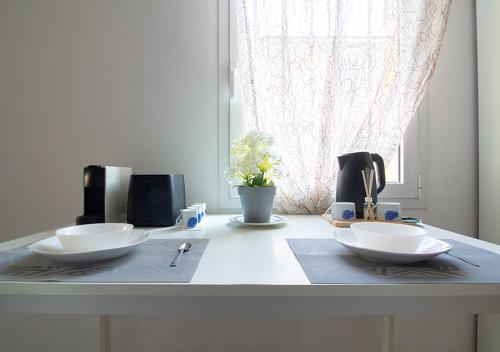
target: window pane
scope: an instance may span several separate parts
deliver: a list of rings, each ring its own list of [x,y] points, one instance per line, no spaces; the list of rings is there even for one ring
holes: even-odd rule
[[[402,149],[400,145],[392,160],[388,161],[385,166],[386,180],[387,183],[403,183],[402,177],[403,163],[402,153]]]

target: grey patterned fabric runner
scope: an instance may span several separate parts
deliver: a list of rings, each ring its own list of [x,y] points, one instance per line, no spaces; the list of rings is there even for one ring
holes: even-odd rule
[[[31,281],[35,282],[52,281],[75,282],[109,282],[113,283],[120,282],[131,282],[144,283],[155,282],[186,283],[190,282],[209,240],[205,239],[188,239],[194,247],[188,252],[184,253],[178,267],[170,267],[169,265],[177,253],[177,247],[187,239],[150,239],[130,253],[121,257],[108,261],[93,263],[82,263],[74,265],[56,262],[39,255],[32,253],[25,247],[0,252],[0,281]]]
[[[462,256],[480,265],[480,267],[475,267],[460,260],[446,255],[440,255],[427,261],[408,265],[398,265],[381,263],[360,257],[351,252],[333,239],[287,239],[289,245],[311,283],[316,284],[366,284],[419,283],[500,283],[500,255],[453,240],[445,240],[455,247],[450,253]]]

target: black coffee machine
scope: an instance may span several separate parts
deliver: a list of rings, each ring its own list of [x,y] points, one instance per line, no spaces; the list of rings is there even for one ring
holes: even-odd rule
[[[83,182],[84,190],[84,213],[76,218],[76,225],[109,222],[125,222],[127,214],[127,196],[130,176],[133,170],[129,167],[121,167],[94,165],[90,165],[84,168]]]
[[[377,200],[377,194],[383,191],[386,184],[385,179],[385,168],[383,158],[378,154],[372,154],[368,152],[357,152],[342,155],[338,157],[339,168],[337,177],[336,202],[354,202],[356,207],[356,218],[363,218],[363,205],[366,194],[363,181],[362,170],[375,169],[374,165],[377,165],[376,172],[376,177],[373,181],[372,192],[371,196],[375,204]]]

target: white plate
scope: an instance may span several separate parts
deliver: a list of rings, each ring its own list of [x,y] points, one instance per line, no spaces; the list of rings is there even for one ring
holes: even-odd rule
[[[68,251],[64,249],[56,236],[53,236],[43,240],[34,243],[29,246],[28,249],[33,252],[50,258],[57,261],[70,263],[89,262],[108,260],[124,255],[130,252],[148,239],[148,233],[143,230],[139,230],[133,229],[131,232],[126,244],[112,248],[100,250],[73,252]]]
[[[351,229],[348,230],[337,230],[334,234],[334,239],[356,254],[365,257],[378,261],[396,264],[408,264],[426,260],[443,253],[450,251],[454,247],[450,244],[442,241],[425,235],[418,247],[413,252],[394,252],[387,250],[383,250],[370,248],[368,244],[363,244],[357,240]]]
[[[244,218],[243,215],[236,215],[238,216],[233,216],[228,219],[232,223],[240,225],[257,226],[270,226],[282,224],[286,222],[286,221],[285,217],[277,215],[272,215],[269,223],[252,223],[244,222]]]

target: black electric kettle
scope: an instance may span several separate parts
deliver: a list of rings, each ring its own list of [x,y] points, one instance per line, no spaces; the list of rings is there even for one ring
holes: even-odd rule
[[[377,164],[376,173],[376,177],[373,181],[371,198],[375,204],[377,200],[377,194],[383,190],[386,184],[385,179],[385,170],[383,158],[378,154],[373,154],[366,152],[357,152],[342,155],[338,157],[339,168],[337,177],[336,202],[354,202],[356,207],[356,218],[363,218],[363,206],[366,194],[363,181],[362,170],[375,169],[373,164]]]

